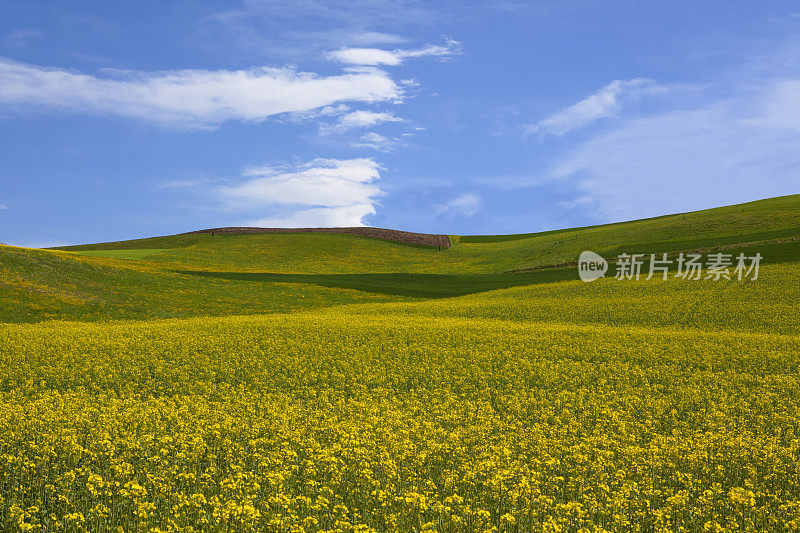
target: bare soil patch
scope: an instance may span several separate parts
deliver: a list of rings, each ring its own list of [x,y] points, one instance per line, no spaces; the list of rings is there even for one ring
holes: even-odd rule
[[[382,228],[370,227],[309,228],[270,228],[248,227],[224,227],[199,230],[183,233],[187,234],[211,234],[216,233],[223,234],[294,233],[336,233],[362,236],[410,244],[434,246],[447,248],[451,246],[449,236],[441,234],[432,234],[409,232]]]

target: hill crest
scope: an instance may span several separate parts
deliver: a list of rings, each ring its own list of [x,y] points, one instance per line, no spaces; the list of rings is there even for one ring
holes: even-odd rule
[[[272,228],[250,227],[224,227],[199,230],[181,233],[180,235],[203,234],[270,234],[293,233],[335,233],[361,236],[412,244],[449,248],[451,244],[449,235],[410,232],[398,230],[365,226],[360,227],[308,228]]]

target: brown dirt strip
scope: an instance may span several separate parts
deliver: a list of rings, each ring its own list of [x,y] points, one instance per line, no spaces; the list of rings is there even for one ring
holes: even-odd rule
[[[416,233],[382,228],[370,227],[309,228],[269,228],[247,227],[223,227],[192,231],[182,234],[224,234],[260,234],[269,233],[273,234],[288,233],[333,233],[353,235],[374,238],[410,244],[433,246],[447,248],[451,246],[449,236],[440,234]]]

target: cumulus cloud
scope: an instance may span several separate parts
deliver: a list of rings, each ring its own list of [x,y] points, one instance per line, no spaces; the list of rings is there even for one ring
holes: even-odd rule
[[[247,70],[179,70],[159,72],[114,71],[102,76],[96,76],[0,59],[0,107],[10,111],[35,110],[52,110],[132,117],[161,124],[193,128],[214,127],[226,121],[259,121],[283,113],[302,113],[343,102],[375,102],[402,98],[402,90],[383,70],[367,67],[349,70],[339,75],[325,76],[283,68],[254,68]]]
[[[602,221],[632,219],[740,203],[756,199],[800,192],[800,123],[795,119],[800,118],[800,81],[789,79],[761,80],[761,86],[735,96],[682,110],[673,110],[622,121],[579,144],[553,168],[550,177],[573,182],[585,205],[591,202],[598,219]]]
[[[284,226],[364,226],[364,217],[375,213],[376,200],[384,194],[374,182],[380,178],[380,164],[369,158],[341,159],[316,159],[292,169],[278,169],[271,167],[252,168],[245,172],[246,182],[218,187],[214,190],[226,209],[242,212],[274,211],[279,215],[262,216],[254,219],[259,225]]]
[[[525,128],[528,134],[547,134],[559,136],[583,127],[600,119],[614,116],[618,114],[621,108],[620,100],[624,96],[633,96],[648,93],[662,92],[666,89],[657,85],[651,80],[640,78],[628,80],[616,80],[610,83],[595,93],[580,101],[555,113],[544,119]]]
[[[479,196],[473,193],[463,193],[450,200],[435,206],[435,211],[440,214],[471,216],[475,215],[479,211],[481,200]]]
[[[384,65],[389,66],[395,66],[401,64],[405,59],[429,56],[437,57],[441,60],[448,60],[453,56],[461,53],[461,46],[459,42],[448,38],[443,45],[429,45],[416,49],[403,49],[387,50],[376,48],[344,48],[339,50],[328,52],[327,57],[332,60],[351,65],[372,66]]]

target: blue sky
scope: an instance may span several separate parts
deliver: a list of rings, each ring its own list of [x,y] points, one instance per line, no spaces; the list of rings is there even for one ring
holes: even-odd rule
[[[369,225],[416,231],[457,234],[529,232],[660,215],[800,192],[800,5],[795,1],[697,1],[410,2],[405,0],[192,2],[0,1],[0,242],[32,246],[104,241],[232,225],[291,226]]]

